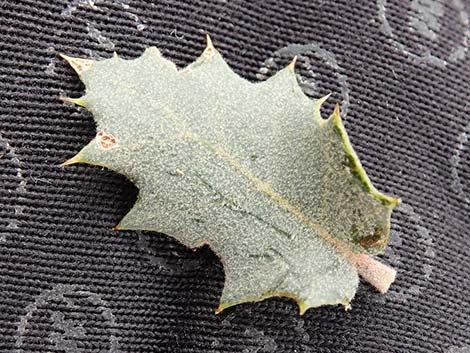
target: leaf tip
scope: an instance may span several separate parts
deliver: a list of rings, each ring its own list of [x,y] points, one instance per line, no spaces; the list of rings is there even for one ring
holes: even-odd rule
[[[341,116],[340,107],[338,103],[336,103],[335,106],[333,113],[333,119],[338,122],[342,121],[341,120]]]
[[[207,32],[206,35],[206,47],[203,53],[203,55],[206,59],[210,59],[211,58],[215,55],[216,51],[210,36]]]
[[[292,60],[288,65],[287,67],[290,71],[295,72],[295,67],[297,60],[297,55],[295,55]]]
[[[63,167],[75,164],[80,163],[83,161],[80,156],[79,154],[78,154],[73,157],[67,160],[61,164],[60,163],[59,167]]]
[[[206,33],[206,47],[209,47],[214,48],[213,45],[211,38],[209,34],[210,33]]]
[[[319,109],[330,97],[332,93],[330,93],[326,95],[317,99],[316,99],[315,103],[318,108]]]
[[[66,102],[74,104],[81,106],[85,108],[87,107],[87,105],[84,99],[80,98],[73,98],[61,96],[58,98],[64,102]]]
[[[304,302],[300,300],[295,300],[298,306],[299,310],[299,315],[302,316],[305,314],[310,307],[309,305],[308,305]]]
[[[73,68],[76,73],[81,77],[82,73],[90,69],[91,67],[95,62],[94,60],[86,59],[71,57],[61,53],[60,56],[67,61],[69,65]]]
[[[228,306],[221,303],[220,303],[218,307],[215,310],[215,314],[217,315],[219,314],[228,307]]]
[[[111,229],[114,231],[119,231],[132,230],[135,229],[131,226],[128,225],[130,224],[125,225],[125,218],[126,218],[125,216],[122,220]]]

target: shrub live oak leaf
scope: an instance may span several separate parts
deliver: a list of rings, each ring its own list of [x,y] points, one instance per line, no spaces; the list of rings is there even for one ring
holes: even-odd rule
[[[139,189],[138,199],[130,211],[115,228],[121,230],[149,230],[164,233],[193,249],[207,243],[220,258],[225,270],[225,283],[218,312],[232,305],[277,296],[293,297],[303,314],[308,308],[339,303],[348,306],[358,288],[358,273],[382,292],[386,292],[395,277],[395,271],[371,257],[383,250],[388,241],[391,211],[400,200],[379,193],[372,185],[353,150],[341,120],[338,106],[328,120],[321,117],[320,108],[326,97],[313,101],[305,96],[298,84],[294,70],[295,61],[265,82],[252,83],[240,77],[229,68],[208,37],[206,50],[195,62],[180,70],[171,62],[163,58],[156,48],[148,48],[140,58],[126,61],[117,57],[99,61],[62,56],[70,63],[86,86],[86,94],[80,98],[63,98],[89,110],[96,120],[98,133],[77,155],[63,164],[85,163],[107,167],[128,177]]]

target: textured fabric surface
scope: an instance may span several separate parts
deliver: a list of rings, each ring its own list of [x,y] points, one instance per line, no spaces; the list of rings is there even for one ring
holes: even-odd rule
[[[461,0],[267,1],[121,1],[103,0],[41,1],[0,1],[0,352],[290,352],[426,352],[465,353],[470,351],[470,103],[470,6]],[[392,219],[391,245],[381,259],[398,269],[397,281],[385,297],[366,284],[362,284],[349,312],[335,306],[312,309],[300,318],[295,302],[281,297],[252,304],[243,304],[214,315],[223,284],[223,269],[217,257],[207,248],[191,251],[164,235],[147,232],[115,232],[111,229],[132,206],[138,191],[126,178],[101,168],[84,165],[61,168],[57,165],[72,156],[97,133],[90,113],[62,102],[58,96],[79,97],[85,89],[58,53],[91,58],[110,57],[113,51],[126,58],[138,57],[146,47],[154,45],[180,66],[188,65],[202,52],[207,31],[235,72],[252,81],[266,79],[298,55],[297,72],[303,90],[314,98],[333,92],[323,111],[327,116],[336,101],[341,103],[347,132],[373,182],[382,191],[404,199]]]

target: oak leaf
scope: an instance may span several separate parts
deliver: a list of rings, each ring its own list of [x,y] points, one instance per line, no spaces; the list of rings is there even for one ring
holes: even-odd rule
[[[140,58],[126,61],[118,57],[99,61],[62,56],[70,63],[86,86],[86,94],[79,99],[65,98],[91,111],[98,127],[97,136],[74,157],[63,164],[84,163],[103,166],[127,176],[140,190],[136,203],[115,229],[122,230],[147,230],[165,233],[193,249],[207,243],[220,258],[225,270],[225,283],[218,312],[232,305],[277,296],[293,298],[299,306],[301,314],[311,307],[338,303],[348,306],[357,291],[359,273],[382,292],[386,292],[395,277],[395,271],[371,257],[385,249],[389,236],[391,211],[400,200],[378,192],[371,183],[354,152],[342,123],[338,106],[327,120],[320,116],[320,107],[327,97],[312,101],[300,90],[294,70],[295,61],[264,82],[252,83],[240,77],[230,69],[208,37],[208,44],[204,52],[194,63],[180,70],[154,47],[148,48]]]

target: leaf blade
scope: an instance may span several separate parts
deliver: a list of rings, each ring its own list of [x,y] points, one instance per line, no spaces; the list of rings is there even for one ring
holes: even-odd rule
[[[307,308],[328,304],[349,305],[357,288],[359,270],[384,291],[395,277],[387,275],[384,281],[376,281],[370,274],[384,269],[359,253],[374,254],[382,251],[387,243],[392,209],[399,201],[377,191],[368,178],[351,146],[337,108],[329,119],[323,120],[320,115],[320,107],[324,100],[310,101],[298,86],[292,64],[263,83],[253,84],[236,75],[209,42],[208,47],[196,62],[179,71],[155,49],[148,49],[141,58],[125,62],[116,58],[95,63],[82,76],[88,91],[81,99],[94,115],[101,134],[85,147],[74,160],[108,167],[127,176],[139,187],[140,193],[135,206],[123,219],[117,228],[152,230],[170,235],[189,247],[207,244],[220,256],[227,274],[219,310],[246,301],[254,301],[278,295],[294,298],[303,313]],[[114,141],[111,148],[103,148],[103,135]]]

